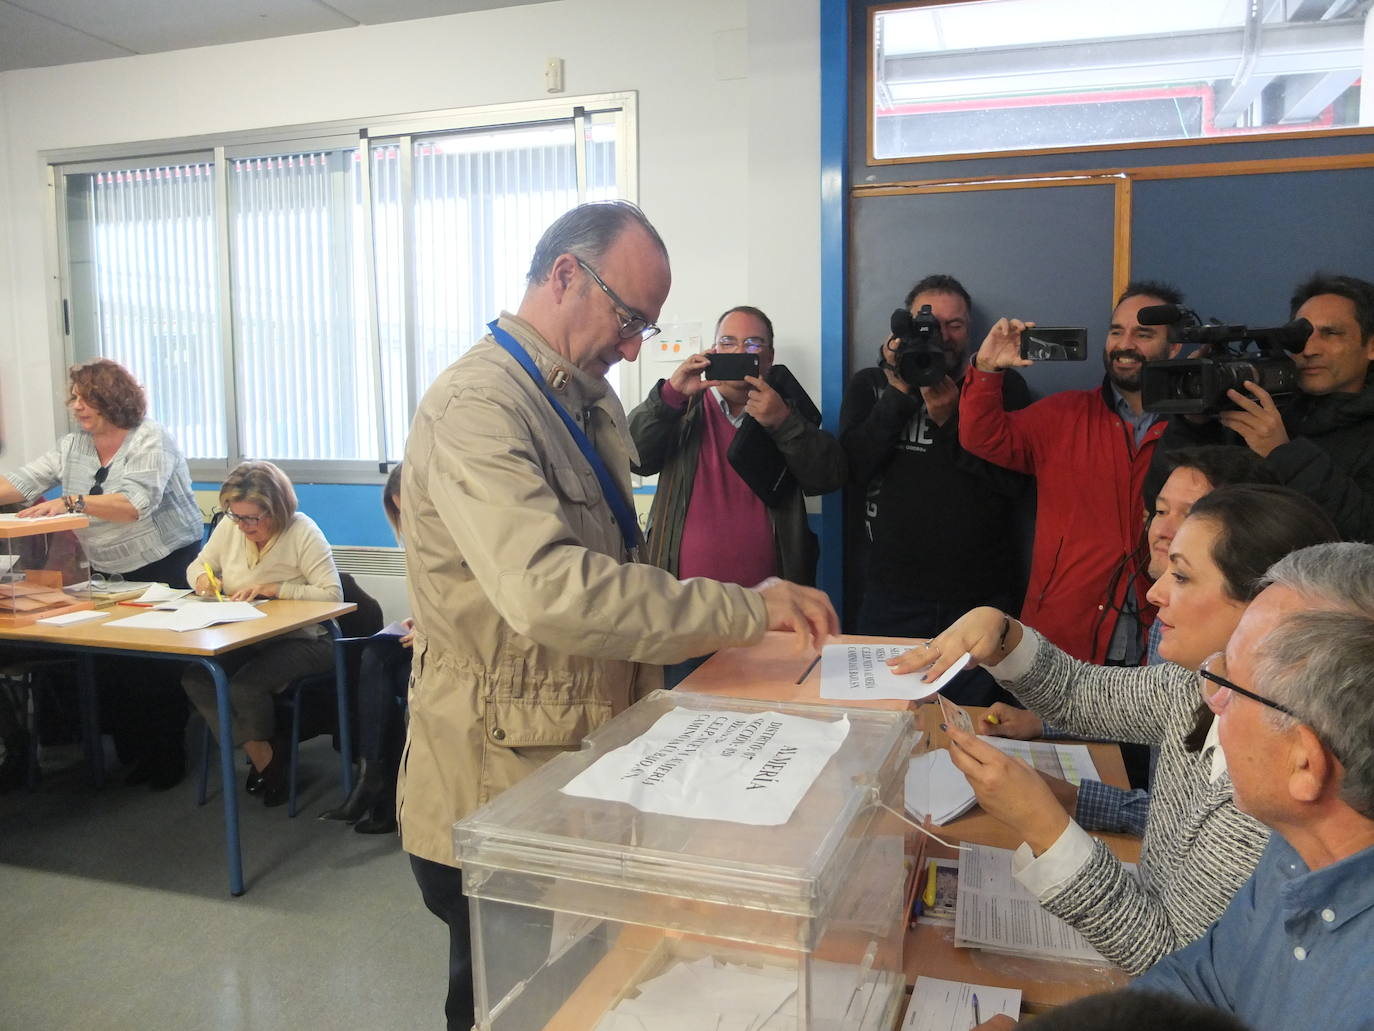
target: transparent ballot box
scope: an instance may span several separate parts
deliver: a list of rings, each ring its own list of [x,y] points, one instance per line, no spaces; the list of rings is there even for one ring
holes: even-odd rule
[[[21,519],[9,515],[0,517],[0,627],[23,626],[51,616],[92,608],[89,564],[79,538],[73,531],[88,526],[88,518],[80,515],[66,515],[40,519]]]
[[[477,1025],[483,1031],[669,1031],[718,1028],[739,1031],[866,1031],[893,1027],[905,991],[902,963],[905,827],[879,803],[902,810],[904,770],[918,735],[911,714],[816,705],[775,703],[657,691],[591,734],[580,751],[562,754],[455,826],[455,844],[470,905]]]

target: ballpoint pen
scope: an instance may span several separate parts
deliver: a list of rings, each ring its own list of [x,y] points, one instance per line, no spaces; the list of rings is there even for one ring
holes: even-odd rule
[[[203,562],[203,566],[205,574],[212,588],[214,589],[217,601],[224,601],[220,583],[208,562]]]
[[[974,993],[971,1000],[972,1004],[974,1023],[975,1028],[976,1026],[982,1023],[979,1008],[978,995]]]

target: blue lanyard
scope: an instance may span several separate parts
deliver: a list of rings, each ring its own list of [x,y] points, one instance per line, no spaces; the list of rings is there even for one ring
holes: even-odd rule
[[[531,377],[562,420],[598,479],[603,495],[610,507],[623,537],[627,551],[633,555],[641,540],[637,518],[593,444],[560,403],[548,390],[544,379],[530,356],[516,339],[493,320],[487,326],[496,342],[506,350]]]

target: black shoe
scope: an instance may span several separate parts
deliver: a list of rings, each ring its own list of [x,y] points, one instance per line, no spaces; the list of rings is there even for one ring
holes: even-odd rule
[[[264,807],[277,807],[287,803],[289,796],[289,782],[288,778],[289,762],[289,746],[284,742],[272,740],[272,756],[268,764],[261,772],[261,791]]]
[[[354,824],[354,831],[361,834],[388,834],[395,833],[397,829],[397,823],[393,814],[388,813],[380,816],[372,815]]]
[[[245,789],[246,793],[252,796],[258,796],[262,794],[263,790],[263,778],[262,773],[250,765],[250,767],[245,784]]]
[[[353,824],[366,816],[384,787],[385,772],[376,760],[361,759],[359,766],[358,776],[352,790],[343,804],[320,813],[318,820],[341,821]]]
[[[124,784],[131,786],[135,786],[151,782],[154,774],[154,761],[149,755],[137,760],[131,771],[124,777]]]

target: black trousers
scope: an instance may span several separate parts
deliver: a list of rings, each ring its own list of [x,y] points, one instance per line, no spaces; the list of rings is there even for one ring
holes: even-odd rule
[[[468,900],[462,892],[462,870],[410,855],[410,862],[426,908],[448,926],[450,942],[449,963],[449,982],[445,1010],[448,1031],[470,1031],[475,1021],[475,1012]]]
[[[97,675],[100,691],[103,722],[113,737],[120,760],[127,762],[164,759],[173,763],[182,762],[183,736],[189,710],[188,701],[181,687],[182,665],[173,661],[124,657],[110,657],[99,660]],[[200,542],[191,542],[146,565],[122,574],[127,582],[163,582],[172,587],[187,587],[186,569],[200,552]]]

